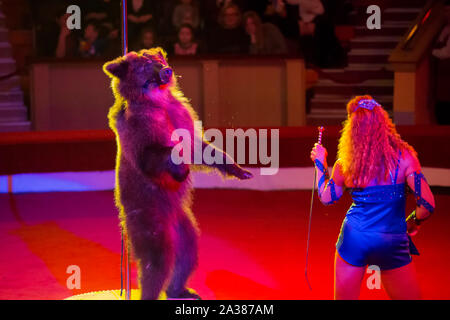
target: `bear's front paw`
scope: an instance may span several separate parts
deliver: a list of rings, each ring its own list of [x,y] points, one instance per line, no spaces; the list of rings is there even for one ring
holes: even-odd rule
[[[244,180],[249,179],[253,177],[253,174],[249,171],[244,169],[238,165],[236,164],[232,164],[234,165],[229,166],[227,172],[228,174],[236,177],[241,180]]]

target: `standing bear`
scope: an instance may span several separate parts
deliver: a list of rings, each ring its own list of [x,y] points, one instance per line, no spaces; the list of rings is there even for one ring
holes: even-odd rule
[[[173,161],[172,150],[176,144],[171,137],[175,129],[187,130],[193,139],[200,139],[201,150],[207,147],[224,160],[208,165],[204,163],[194,166],[206,169],[207,166],[218,169],[224,176],[232,176],[242,179],[252,178],[251,173],[241,168],[223,151],[214,147],[204,140],[194,125],[197,115],[177,86],[176,79],[171,68],[167,65],[165,52],[158,48],[137,52],[131,52],[105,64],[103,70],[112,80],[111,86],[115,97],[115,102],[108,113],[109,125],[115,133],[118,148],[116,162],[116,183],[115,196],[122,228],[128,235],[133,254],[138,266],[141,299],[157,299],[165,291],[168,298],[201,298],[185,286],[197,263],[199,230],[192,212],[192,187],[190,174],[191,164],[185,162]],[[193,159],[194,148],[189,148],[193,151],[189,158]]]

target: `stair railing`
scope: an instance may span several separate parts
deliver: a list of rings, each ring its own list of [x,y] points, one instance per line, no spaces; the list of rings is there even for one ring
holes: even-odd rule
[[[394,121],[398,124],[408,125],[421,124],[429,124],[434,123],[433,108],[431,107],[434,103],[432,82],[431,53],[431,49],[445,22],[445,11],[444,13],[445,0],[429,0],[425,5],[399,43],[389,56],[389,69],[394,70],[394,88],[393,111]]]

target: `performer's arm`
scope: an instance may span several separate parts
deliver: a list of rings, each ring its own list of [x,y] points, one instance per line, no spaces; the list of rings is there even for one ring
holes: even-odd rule
[[[407,222],[413,222],[418,225],[425,220],[429,218],[434,211],[435,205],[434,197],[426,180],[422,172],[420,164],[418,160],[415,156],[408,154],[406,157],[407,167],[405,173],[407,183],[410,188],[413,192],[415,197],[417,206],[415,211],[408,217]]]
[[[328,168],[326,159],[327,153],[326,149],[320,145],[316,143],[311,153],[311,158],[314,162],[316,169],[316,186],[318,190],[319,197],[322,203],[326,205],[330,205],[333,204],[339,200],[343,193],[344,187],[344,178],[341,172],[339,161],[337,161],[334,165],[331,178],[329,176],[328,172]]]

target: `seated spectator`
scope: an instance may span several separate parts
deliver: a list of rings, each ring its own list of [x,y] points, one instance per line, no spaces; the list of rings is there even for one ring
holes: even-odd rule
[[[165,0],[163,1],[158,1],[158,5],[155,6],[155,17],[158,17],[154,20],[155,28],[158,32],[158,36],[165,38],[168,37],[175,37],[177,30],[173,25],[173,15],[175,8],[178,4],[178,0]],[[172,42],[173,42],[174,38],[171,38]]]
[[[298,4],[299,8],[299,14],[300,18],[299,21],[300,35],[314,35],[316,25],[314,21],[316,17],[324,14],[324,8],[321,0],[287,0],[288,3],[293,4]]]
[[[82,12],[86,12],[84,15],[84,19],[96,21],[97,23],[106,35],[107,41],[107,46],[104,52],[104,57],[113,57],[121,54],[120,46],[121,47],[120,31],[121,27],[121,20],[120,16],[121,12],[120,4],[113,0],[89,0],[89,4],[82,5]]]
[[[244,25],[247,33],[250,37],[251,41],[250,44],[250,54],[283,54],[287,53],[287,50],[285,40],[279,29],[274,25],[270,23],[262,23],[260,18],[257,13],[252,11],[249,11],[244,14]]]
[[[82,37],[78,39],[76,32],[68,29],[66,24],[68,13],[60,18],[60,34],[58,40],[56,51],[56,57],[60,58],[67,57],[92,57],[101,56],[104,52],[107,45],[107,41],[103,34],[99,25],[94,21],[90,21],[86,22]]]
[[[76,31],[72,31],[67,28],[66,22],[70,14],[64,14],[59,18],[58,23],[60,30],[57,42],[55,55],[57,58],[72,57],[77,56],[78,40],[76,33]]]
[[[194,30],[190,24],[185,24],[180,27],[178,34],[178,41],[174,45],[174,49],[173,51],[175,55],[194,55],[198,53],[199,45],[195,38],[194,34]]]
[[[450,5],[446,5],[445,10],[446,15],[447,23],[442,30],[438,38],[437,44],[438,48],[433,49],[432,54],[439,59],[449,59],[450,57]]]
[[[108,19],[108,12],[106,12],[106,6],[111,3],[111,0],[91,0],[84,16],[85,19],[91,20],[95,20],[99,22],[102,22]]]
[[[250,39],[241,25],[242,17],[241,12],[238,6],[234,4],[230,4],[225,6],[224,6],[219,15],[219,26],[215,29],[210,30],[209,37],[209,43],[211,46],[211,51],[215,53],[226,53],[243,54],[248,53],[249,49]]]
[[[156,46],[156,37],[155,33],[153,29],[149,27],[144,27],[146,28],[143,28],[138,39],[130,46],[130,51],[138,51],[142,49],[148,49],[152,48]]]
[[[240,4],[239,2],[233,1],[236,4],[245,12],[249,11],[253,11],[255,12],[261,17],[263,16],[268,5],[273,5],[280,1],[281,0],[246,0],[245,2]]]
[[[270,19],[278,17],[282,17],[282,18],[286,17],[286,5],[284,1],[285,0],[276,0],[274,1],[268,1],[264,10],[261,14],[261,16],[265,16],[268,19]]]
[[[299,18],[298,22],[300,37],[300,50],[303,54],[306,62],[322,68],[339,67],[345,65],[345,53],[335,33],[334,29],[333,20],[325,10],[321,0],[285,0],[292,4],[297,3],[299,6]]]
[[[206,30],[207,29],[215,28],[218,20],[219,13],[222,8],[222,3],[221,3],[217,0],[204,0],[200,2],[201,15],[204,20]]]
[[[67,16],[65,18],[67,8],[67,4],[62,1],[55,2],[50,0],[40,0],[39,2],[35,1],[29,1],[34,31],[36,56],[43,57],[54,57],[56,52],[57,44],[58,46],[60,36],[63,37],[64,45],[67,39],[70,44],[77,38],[75,34],[66,28],[61,35],[61,21],[66,22]],[[70,34],[70,38],[65,38]]]
[[[84,31],[84,36],[79,40],[78,54],[82,57],[90,57],[101,56],[106,48],[107,42],[104,36],[101,28],[96,21],[87,21]]]
[[[331,21],[332,21],[333,25],[351,25],[352,23],[351,12],[355,10],[351,0],[322,0],[323,5],[326,13]]]
[[[190,24],[196,30],[199,26],[199,11],[197,6],[193,2],[193,0],[179,0],[180,3],[175,7],[173,14],[172,21],[173,25],[177,30],[180,29],[181,25],[186,24]]]
[[[153,16],[154,8],[152,5],[151,0],[128,0],[128,10],[127,14],[128,26],[128,32],[129,38],[131,42],[137,41],[136,35],[140,35],[141,31],[144,27],[153,26]]]
[[[84,17],[87,20],[94,20],[98,22],[102,26],[108,29],[108,31],[113,32],[118,34],[121,23],[120,12],[121,14],[120,6],[116,1],[110,0],[90,0],[88,9],[86,10],[87,12]]]
[[[299,15],[298,5],[292,5],[285,2],[285,0],[272,0],[268,2],[268,3],[262,16],[264,22],[268,22],[276,25],[284,36],[287,47],[289,53],[294,54],[298,53],[299,41],[299,29],[298,25]]]

